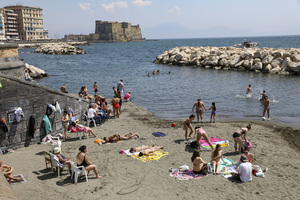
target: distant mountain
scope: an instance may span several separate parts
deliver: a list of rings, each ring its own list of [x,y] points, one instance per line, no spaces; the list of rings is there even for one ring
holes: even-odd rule
[[[142,32],[143,36],[144,37],[148,39],[156,39],[177,38],[192,38],[213,37],[230,37],[247,36],[251,36],[251,31],[249,30],[243,30],[233,29],[226,27],[213,27],[205,29],[204,29],[200,27],[195,29],[191,29],[180,24],[176,22],[172,22],[168,23],[164,23],[159,25],[155,27],[152,27],[142,28]]]

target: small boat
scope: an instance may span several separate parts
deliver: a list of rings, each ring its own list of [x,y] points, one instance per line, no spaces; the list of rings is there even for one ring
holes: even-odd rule
[[[234,47],[239,48],[255,48],[259,46],[259,43],[256,42],[246,41],[244,42],[243,43],[234,45]]]

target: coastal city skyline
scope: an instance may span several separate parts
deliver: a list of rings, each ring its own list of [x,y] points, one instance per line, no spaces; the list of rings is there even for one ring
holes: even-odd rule
[[[48,30],[50,38],[61,38],[67,34],[89,34],[95,32],[95,20],[129,22],[133,24],[139,24],[142,30],[143,37],[150,39],[181,38],[231,37],[267,36],[284,35],[300,35],[300,28],[297,24],[297,20],[300,16],[300,0],[293,0],[283,3],[279,0],[271,1],[244,1],[242,2],[235,0],[225,2],[221,1],[192,1],[184,2],[177,0],[172,1],[168,0],[163,1],[151,0],[109,1],[105,0],[101,1],[94,0],[74,1],[62,1],[54,0],[50,3],[45,1],[33,0],[1,0],[0,7],[15,5],[22,5],[26,6],[39,7],[43,9],[44,28]]]

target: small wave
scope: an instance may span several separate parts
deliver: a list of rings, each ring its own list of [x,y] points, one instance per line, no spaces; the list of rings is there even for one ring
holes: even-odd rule
[[[235,98],[251,98],[251,96],[243,95],[236,95]]]

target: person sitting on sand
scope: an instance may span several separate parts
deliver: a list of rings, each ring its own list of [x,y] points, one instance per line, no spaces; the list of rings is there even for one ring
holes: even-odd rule
[[[222,159],[222,161],[226,164],[228,163],[224,161],[222,153],[221,146],[222,145],[218,144],[217,143],[216,148],[213,152],[212,150],[211,158],[211,162],[213,166],[213,175],[218,174],[219,172],[220,166],[221,164],[220,159]]]
[[[107,117],[109,117],[111,112],[111,110],[108,106],[105,98],[103,98],[100,103],[100,106],[101,110],[105,111],[103,112],[107,114]]]
[[[253,166],[254,162],[254,155],[252,153],[251,154],[248,149],[244,150],[243,156],[244,154],[247,158],[249,163],[250,162]]]
[[[95,134],[91,128],[83,125],[81,125],[76,122],[72,122],[72,126],[76,127],[76,130],[79,132],[84,132],[89,133],[89,136],[91,136],[91,134],[95,137],[99,137],[96,135]]]
[[[190,132],[189,137],[191,137],[193,132],[194,132],[194,130],[191,124],[191,122],[195,119],[195,115],[193,114],[191,115],[190,116],[190,117],[183,122],[184,127],[183,128],[185,131],[185,140],[187,140],[188,129],[190,129]]]
[[[251,130],[251,124],[250,124],[245,128],[241,128],[237,130],[237,131],[233,133],[234,143],[235,153],[241,153],[242,151],[243,146],[243,142],[244,140],[246,145],[248,142],[247,138],[246,137],[247,133]],[[237,148],[237,145],[239,145],[239,147]],[[238,152],[237,149],[240,150]]]
[[[127,101],[129,100],[131,103],[132,96],[131,95],[131,91],[127,91],[129,92],[124,96],[124,100]]]
[[[99,176],[97,166],[90,162],[88,159],[87,154],[86,156],[87,151],[87,147],[84,145],[82,145],[79,149],[80,152],[77,154],[76,158],[76,162],[78,166],[82,166],[88,171],[88,175],[90,175],[90,171],[93,170],[96,176],[96,178],[101,178],[101,176]]]
[[[250,163],[245,155],[242,155],[240,159],[240,164],[238,169],[238,173],[234,173],[234,172],[231,173],[233,178],[240,181],[244,182],[248,182],[252,181],[252,164]]]
[[[198,97],[197,102],[194,103],[192,110],[192,112],[194,112],[194,108],[196,108],[197,120],[199,123],[199,114],[201,118],[201,123],[203,123],[203,107],[206,111],[207,110],[204,104],[201,100],[201,98],[199,98]]]
[[[120,99],[115,96],[114,97],[111,101],[111,103],[113,107],[114,118],[116,118],[116,115],[118,119],[120,114],[119,112],[119,108],[120,104],[119,106]]]
[[[4,177],[10,181],[19,181],[23,179],[21,178],[17,178],[13,177],[12,172],[13,174],[13,167],[3,164],[1,160],[0,161],[0,170],[4,176]]]
[[[203,160],[201,159],[200,154],[200,149],[196,149],[193,153],[193,154],[191,158],[192,164],[193,162],[193,172],[196,174],[201,174],[206,175],[208,174],[208,170],[207,163]]]
[[[66,85],[64,83],[63,86],[60,88],[61,92],[65,93],[69,93],[66,88]]]
[[[269,101],[268,96],[265,96],[264,105],[263,117],[264,117],[267,110],[268,119],[269,121],[270,115],[269,116],[270,109],[270,99]]]
[[[214,148],[211,142],[210,141],[208,136],[206,132],[203,128],[199,127],[195,127],[196,133],[195,132],[196,136],[197,143],[199,148],[201,148],[201,144],[200,141],[203,137],[208,144],[209,144],[213,151],[214,149]]]
[[[105,143],[109,142],[113,143],[111,142],[122,140],[127,140],[131,138],[137,136],[135,137],[139,138],[139,134],[137,133],[133,134],[130,132],[128,133],[126,133],[122,135],[116,134],[115,134],[111,136],[105,137],[102,139],[106,142]]]
[[[164,148],[163,146],[156,146],[158,147],[152,146],[143,146],[141,147],[133,147],[130,149],[130,153],[139,152],[140,152],[139,155],[139,156],[148,155],[155,152],[156,151],[157,151]]]
[[[71,165],[72,161],[68,158],[70,157],[66,157],[61,154],[60,155],[61,149],[59,147],[55,147],[53,151],[53,152],[57,157],[58,158],[60,163],[63,164],[67,164],[68,166],[68,168],[71,174]]]

